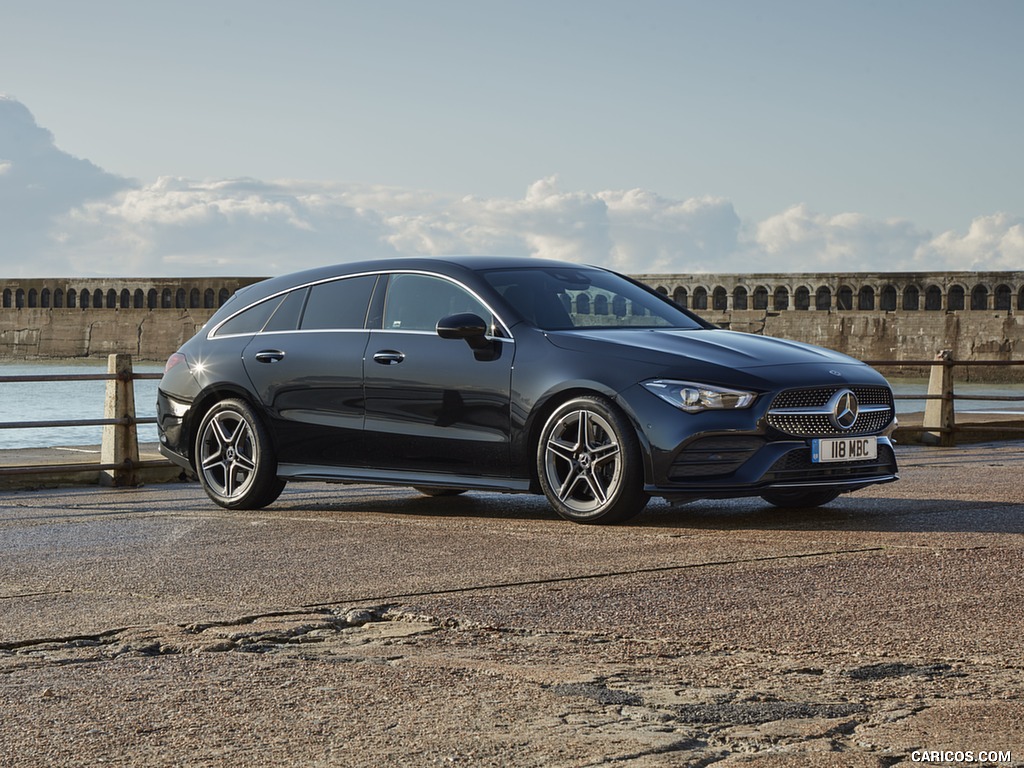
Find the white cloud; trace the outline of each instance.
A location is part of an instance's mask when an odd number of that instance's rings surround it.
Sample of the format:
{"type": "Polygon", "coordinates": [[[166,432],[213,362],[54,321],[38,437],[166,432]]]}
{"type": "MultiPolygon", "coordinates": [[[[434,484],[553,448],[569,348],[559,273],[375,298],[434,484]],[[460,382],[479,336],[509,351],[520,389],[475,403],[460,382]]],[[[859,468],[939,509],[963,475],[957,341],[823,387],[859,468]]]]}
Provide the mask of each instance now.
{"type": "Polygon", "coordinates": [[[903,219],[873,219],[858,213],[822,214],[801,203],[759,222],[743,222],[728,199],[713,197],[674,199],[646,190],[565,191],[554,176],[531,183],[520,198],[463,197],[392,187],[287,180],[268,182],[252,179],[202,180],[162,177],[147,185],[116,177],[57,148],[51,136],[21,103],[0,94],[0,263],[8,275],[134,274],[139,275],[231,274],[269,275],[322,264],[399,255],[436,255],[457,253],[522,254],[600,264],[633,273],[981,269],[1024,269],[1024,219],[1001,213],[975,218],[964,235],[951,230],[935,237],[903,219]]]}
{"type": "Polygon", "coordinates": [[[911,222],[899,219],[877,220],[853,212],[830,216],[813,212],[804,203],[790,208],[757,224],[750,246],[754,255],[763,260],[766,271],[890,271],[908,267],[917,249],[929,240],[929,234],[916,228],[911,222]]]}
{"type": "Polygon", "coordinates": [[[953,231],[947,231],[920,247],[914,257],[915,267],[922,269],[973,270],[1024,270],[1024,218],[1003,213],[977,217],[972,221],[967,233],[962,236],[953,231]]]}

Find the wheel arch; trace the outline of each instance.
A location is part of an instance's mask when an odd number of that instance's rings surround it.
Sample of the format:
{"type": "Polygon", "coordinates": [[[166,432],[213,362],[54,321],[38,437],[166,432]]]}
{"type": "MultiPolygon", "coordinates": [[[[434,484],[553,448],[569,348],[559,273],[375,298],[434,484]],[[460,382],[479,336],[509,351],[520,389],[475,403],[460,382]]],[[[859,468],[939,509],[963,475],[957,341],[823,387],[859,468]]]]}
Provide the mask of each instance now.
{"type": "MultiPolygon", "coordinates": [[[[195,445],[196,431],[207,413],[215,404],[221,401],[234,398],[244,401],[256,414],[262,418],[262,406],[258,399],[250,392],[244,388],[232,383],[217,383],[204,388],[194,400],[183,423],[183,437],[182,442],[188,452],[187,456],[194,472],[196,468],[195,445]]],[[[274,438],[273,433],[268,429],[272,442],[274,438]]]]}
{"type": "Polygon", "coordinates": [[[624,413],[632,426],[640,446],[644,470],[645,482],[650,483],[653,475],[650,457],[650,444],[640,425],[636,415],[625,400],[614,391],[596,383],[576,383],[548,393],[531,412],[524,427],[525,439],[525,463],[528,468],[531,492],[542,493],[536,465],[534,458],[538,449],[541,432],[553,412],[563,404],[580,396],[594,396],[603,397],[624,413]]]}

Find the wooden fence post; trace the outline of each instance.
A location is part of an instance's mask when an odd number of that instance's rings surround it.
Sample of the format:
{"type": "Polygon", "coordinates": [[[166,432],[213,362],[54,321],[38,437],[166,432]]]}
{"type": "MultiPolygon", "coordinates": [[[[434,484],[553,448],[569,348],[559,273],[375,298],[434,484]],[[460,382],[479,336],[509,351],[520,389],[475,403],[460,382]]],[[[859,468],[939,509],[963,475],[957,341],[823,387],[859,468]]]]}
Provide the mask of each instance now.
{"type": "Polygon", "coordinates": [[[116,379],[107,380],[104,418],[121,420],[120,424],[104,425],[101,449],[101,463],[122,465],[115,469],[100,471],[99,484],[106,486],[140,486],[138,463],[139,457],[137,435],[132,360],[129,354],[110,354],[108,358],[108,373],[116,374],[116,379]]]}

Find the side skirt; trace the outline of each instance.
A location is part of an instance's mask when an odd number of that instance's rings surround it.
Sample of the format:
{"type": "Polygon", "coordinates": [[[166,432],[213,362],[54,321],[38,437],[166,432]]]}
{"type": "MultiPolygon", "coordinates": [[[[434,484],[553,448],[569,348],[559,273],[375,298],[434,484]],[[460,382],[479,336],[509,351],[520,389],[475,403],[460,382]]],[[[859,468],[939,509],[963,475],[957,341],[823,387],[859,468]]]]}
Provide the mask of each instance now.
{"type": "Polygon", "coordinates": [[[277,473],[280,478],[291,481],[318,481],[348,483],[454,488],[511,493],[530,493],[530,483],[528,479],[498,478],[422,472],[401,472],[369,469],[356,467],[340,467],[283,463],[278,465],[277,473]]]}

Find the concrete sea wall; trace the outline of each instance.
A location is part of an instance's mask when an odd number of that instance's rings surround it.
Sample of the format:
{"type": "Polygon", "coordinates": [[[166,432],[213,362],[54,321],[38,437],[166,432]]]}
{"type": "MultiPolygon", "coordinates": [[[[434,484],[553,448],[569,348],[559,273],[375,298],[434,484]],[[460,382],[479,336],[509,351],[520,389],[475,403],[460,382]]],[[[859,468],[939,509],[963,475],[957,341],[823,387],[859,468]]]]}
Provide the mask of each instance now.
{"type": "MultiPolygon", "coordinates": [[[[1024,272],[1001,273],[911,273],[840,275],[643,275],[640,279],[691,308],[709,321],[734,330],[805,341],[869,360],[931,360],[938,350],[951,349],[955,360],[1024,360],[1024,272]]],[[[140,360],[162,361],[202,327],[229,295],[257,278],[213,278],[0,280],[3,302],[0,308],[0,359],[104,357],[111,353],[127,353],[140,360]]],[[[977,379],[1005,380],[1020,376],[1020,368],[985,369],[975,367],[963,373],[977,379]]]]}

